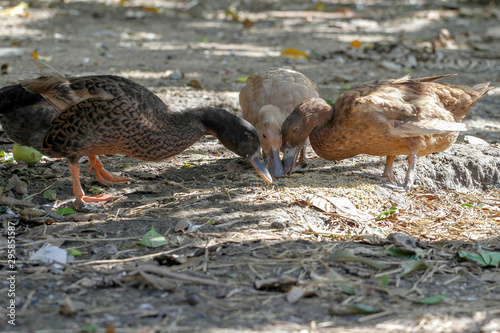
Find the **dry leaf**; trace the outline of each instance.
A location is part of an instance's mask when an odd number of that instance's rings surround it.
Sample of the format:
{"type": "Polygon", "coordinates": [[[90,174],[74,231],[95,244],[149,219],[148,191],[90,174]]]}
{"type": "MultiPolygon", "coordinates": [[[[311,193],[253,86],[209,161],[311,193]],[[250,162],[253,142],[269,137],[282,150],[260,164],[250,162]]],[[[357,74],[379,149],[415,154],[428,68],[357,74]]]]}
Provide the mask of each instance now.
{"type": "Polygon", "coordinates": [[[27,192],[27,183],[24,182],[19,179],[17,175],[14,175],[10,178],[9,183],[12,187],[14,191],[20,194],[26,194],[27,192]]]}
{"type": "Polygon", "coordinates": [[[142,271],[140,271],[135,274],[130,274],[125,276],[124,280],[130,282],[134,285],[148,285],[154,287],[155,289],[162,290],[170,291],[175,290],[177,286],[176,282],[171,279],[155,276],[157,275],[147,273],[142,271]]]}
{"type": "Polygon", "coordinates": [[[202,89],[202,86],[198,80],[191,80],[188,84],[187,82],[187,86],[197,89],[202,89]]]}
{"type": "Polygon", "coordinates": [[[141,10],[142,9],[148,12],[157,13],[159,12],[159,9],[154,7],[141,6],[141,10]]]}
{"type": "Polygon", "coordinates": [[[350,200],[344,197],[335,197],[324,195],[312,194],[308,194],[304,199],[305,202],[325,212],[330,213],[336,213],[341,216],[349,218],[359,222],[365,222],[368,220],[372,220],[373,218],[370,214],[360,211],[354,206],[350,200]]]}
{"type": "Polygon", "coordinates": [[[25,2],[20,2],[19,4],[13,7],[5,9],[0,11],[0,16],[4,15],[11,16],[15,16],[17,15],[22,16],[26,16],[26,10],[28,9],[29,5],[25,2]]]}
{"type": "Polygon", "coordinates": [[[75,315],[76,313],[76,309],[71,300],[68,296],[67,296],[64,301],[59,310],[59,313],[63,315],[70,316],[75,315]]]}
{"type": "Polygon", "coordinates": [[[410,251],[414,251],[417,246],[417,240],[414,239],[402,233],[393,233],[389,235],[388,234],[387,240],[392,241],[395,246],[400,247],[406,250],[410,251]]]}
{"type": "Polygon", "coordinates": [[[360,41],[356,40],[353,41],[349,44],[353,47],[360,48],[362,47],[362,43],[360,41]]]}
{"type": "Polygon", "coordinates": [[[245,29],[249,29],[254,26],[255,23],[251,20],[247,18],[242,22],[242,23],[245,29]]]}
{"type": "Polygon", "coordinates": [[[36,218],[43,217],[47,215],[47,212],[37,209],[21,208],[23,209],[16,209],[18,213],[22,216],[26,217],[27,219],[31,219],[36,218]]]}
{"type": "Polygon", "coordinates": [[[292,289],[288,292],[286,297],[288,302],[293,304],[300,300],[302,298],[314,295],[314,292],[313,292],[306,287],[307,288],[301,287],[292,287],[292,289]]]}
{"type": "Polygon", "coordinates": [[[300,59],[308,59],[309,57],[309,55],[303,51],[292,48],[287,48],[281,52],[281,56],[288,58],[295,59],[295,60],[300,59]]]}
{"type": "Polygon", "coordinates": [[[255,282],[255,287],[260,290],[271,290],[275,291],[288,292],[293,286],[297,282],[296,280],[280,278],[265,278],[267,279],[263,279],[257,280],[255,282]]]}
{"type": "Polygon", "coordinates": [[[184,231],[188,229],[190,227],[191,223],[189,221],[185,220],[181,220],[175,225],[174,230],[176,232],[184,231]]]}

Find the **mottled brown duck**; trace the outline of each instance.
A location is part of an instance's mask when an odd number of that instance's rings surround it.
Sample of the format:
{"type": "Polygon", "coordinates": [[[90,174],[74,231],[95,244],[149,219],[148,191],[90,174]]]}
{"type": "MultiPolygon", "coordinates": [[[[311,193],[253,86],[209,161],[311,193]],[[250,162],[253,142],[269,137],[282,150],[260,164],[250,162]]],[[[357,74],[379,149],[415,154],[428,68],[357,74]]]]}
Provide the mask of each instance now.
{"type": "Polygon", "coordinates": [[[295,163],[298,153],[298,149],[308,137],[312,147],[319,156],[328,160],[341,160],[360,154],[366,154],[378,156],[386,156],[386,165],[382,177],[394,182],[393,163],[397,155],[408,155],[409,164],[404,185],[405,189],[410,189],[414,182],[417,158],[435,152],[442,151],[449,147],[456,141],[459,131],[467,130],[461,121],[470,108],[490,90],[488,82],[471,87],[438,83],[433,81],[452,75],[443,75],[413,80],[408,75],[400,79],[390,79],[371,81],[352,88],[339,96],[332,107],[321,98],[312,98],[297,106],[293,112],[285,121],[282,128],[284,151],[283,163],[285,172],[290,173],[295,163]]]}
{"type": "Polygon", "coordinates": [[[75,197],[81,202],[108,200],[113,197],[86,197],[79,181],[80,170],[78,162],[81,157],[88,156],[90,163],[90,172],[94,170],[98,180],[104,184],[125,182],[132,179],[112,174],[105,170],[97,155],[119,153],[146,161],[157,161],[176,155],[192,145],[205,134],[214,135],[226,148],[247,159],[267,182],[273,182],[261,155],[258,134],[252,125],[245,120],[223,109],[211,107],[203,107],[174,112],[158,97],[146,88],[123,77],[105,75],[67,78],[59,74],[53,74],[26,81],[0,89],[0,121],[5,132],[13,141],[23,145],[34,147],[44,154],[51,157],[63,157],[68,159],[75,197]]]}
{"type": "MultiPolygon", "coordinates": [[[[266,164],[272,176],[276,177],[280,177],[284,175],[280,152],[282,144],[281,135],[281,125],[286,118],[300,102],[312,97],[318,97],[318,90],[315,84],[311,81],[303,74],[288,67],[273,67],[260,72],[255,73],[249,77],[245,86],[240,93],[239,98],[244,118],[254,125],[259,135],[261,145],[266,164]]],[[[300,163],[305,163],[305,155],[301,147],[300,163]]]]}

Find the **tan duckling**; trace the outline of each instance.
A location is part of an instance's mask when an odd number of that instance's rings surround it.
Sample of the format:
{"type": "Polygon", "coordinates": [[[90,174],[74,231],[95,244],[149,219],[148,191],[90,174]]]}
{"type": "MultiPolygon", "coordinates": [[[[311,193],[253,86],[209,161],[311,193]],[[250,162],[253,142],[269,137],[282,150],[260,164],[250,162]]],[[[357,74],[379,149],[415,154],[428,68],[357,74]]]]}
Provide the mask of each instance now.
{"type": "MultiPolygon", "coordinates": [[[[273,67],[254,74],[249,77],[245,86],[240,93],[239,97],[240,103],[243,113],[243,118],[247,120],[256,127],[259,136],[264,157],[268,168],[272,176],[276,177],[280,177],[284,175],[280,154],[282,144],[281,135],[281,125],[286,118],[299,103],[309,98],[318,96],[318,90],[315,84],[304,75],[288,67],[273,67]]],[[[301,146],[301,152],[300,163],[305,162],[305,155],[301,146]]]]}
{"type": "Polygon", "coordinates": [[[312,98],[298,105],[282,126],[282,135],[284,147],[284,171],[290,174],[298,154],[298,150],[308,137],[315,152],[321,157],[328,160],[341,160],[360,154],[366,154],[378,156],[386,156],[386,165],[382,176],[394,182],[393,163],[397,155],[408,155],[409,164],[404,186],[408,190],[414,183],[417,158],[435,152],[442,151],[449,147],[456,141],[459,131],[467,130],[461,122],[470,108],[490,90],[489,82],[470,87],[433,82],[452,75],[444,75],[413,80],[408,75],[400,79],[390,79],[371,81],[355,87],[343,93],[335,102],[333,108],[320,98],[312,98]]]}
{"type": "Polygon", "coordinates": [[[132,179],[115,175],[105,170],[97,155],[119,153],[142,160],[151,161],[161,160],[176,155],[191,146],[204,135],[209,134],[215,135],[225,147],[239,155],[248,159],[262,177],[269,182],[273,182],[261,155],[258,134],[252,125],[245,120],[223,109],[211,107],[202,107],[175,112],[170,110],[160,98],[144,87],[123,77],[104,75],[67,78],[59,73],[54,75],[44,76],[0,89],[0,122],[9,138],[22,145],[34,147],[44,154],[51,157],[63,157],[68,160],[73,184],[74,196],[81,202],[109,200],[113,197],[86,197],[79,181],[80,169],[77,161],[83,156],[88,156],[91,165],[90,171],[94,170],[99,181],[104,184],[125,182],[132,179]]]}

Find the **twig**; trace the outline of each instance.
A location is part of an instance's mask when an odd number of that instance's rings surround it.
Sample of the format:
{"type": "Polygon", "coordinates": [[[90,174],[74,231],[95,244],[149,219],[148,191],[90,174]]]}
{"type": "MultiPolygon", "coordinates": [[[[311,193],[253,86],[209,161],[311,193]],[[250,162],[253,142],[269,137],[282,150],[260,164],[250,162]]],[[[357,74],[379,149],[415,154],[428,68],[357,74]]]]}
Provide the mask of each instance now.
{"type": "Polygon", "coordinates": [[[55,185],[55,183],[54,183],[50,185],[45,188],[41,191],[28,196],[23,200],[26,200],[30,198],[35,196],[44,192],[48,189],[55,185]]]}
{"type": "Polygon", "coordinates": [[[131,261],[135,261],[154,258],[155,257],[160,256],[178,251],[179,250],[192,246],[194,245],[192,244],[186,244],[186,245],[170,250],[157,253],[150,254],[142,256],[127,258],[122,259],[102,260],[96,260],[78,263],[78,265],[85,265],[106,264],[114,264],[127,262],[131,261]]]}
{"type": "Polygon", "coordinates": [[[151,273],[183,281],[201,284],[213,286],[228,286],[226,283],[207,279],[203,278],[194,277],[179,273],[174,273],[163,267],[159,267],[150,265],[146,265],[138,268],[135,267],[130,269],[125,269],[134,272],[143,271],[141,272],[151,273]]]}
{"type": "Polygon", "coordinates": [[[0,199],[0,204],[11,206],[16,206],[16,205],[20,206],[33,207],[38,206],[34,204],[26,201],[13,198],[4,196],[1,196],[0,199]]]}

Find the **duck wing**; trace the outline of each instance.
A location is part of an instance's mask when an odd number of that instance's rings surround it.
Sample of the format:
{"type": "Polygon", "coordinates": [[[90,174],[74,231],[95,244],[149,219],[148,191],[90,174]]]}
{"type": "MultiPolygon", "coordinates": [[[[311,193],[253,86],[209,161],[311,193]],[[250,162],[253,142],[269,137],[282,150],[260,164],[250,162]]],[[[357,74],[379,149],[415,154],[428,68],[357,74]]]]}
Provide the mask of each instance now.
{"type": "Polygon", "coordinates": [[[492,88],[488,88],[489,82],[470,87],[436,83],[433,81],[453,75],[443,75],[413,80],[408,76],[395,80],[382,80],[365,83],[344,93],[335,104],[337,120],[343,118],[352,123],[360,123],[371,124],[370,127],[397,137],[411,137],[425,135],[440,134],[466,130],[465,125],[460,122],[472,105],[485,95],[492,88]]]}
{"type": "Polygon", "coordinates": [[[114,98],[113,94],[110,93],[103,89],[88,88],[85,83],[87,81],[92,82],[85,77],[69,79],[58,74],[53,74],[51,75],[43,76],[33,79],[20,81],[23,88],[29,92],[40,95],[61,113],[63,112],[72,106],[90,98],[99,98],[105,100],[109,100],[114,98]]]}

